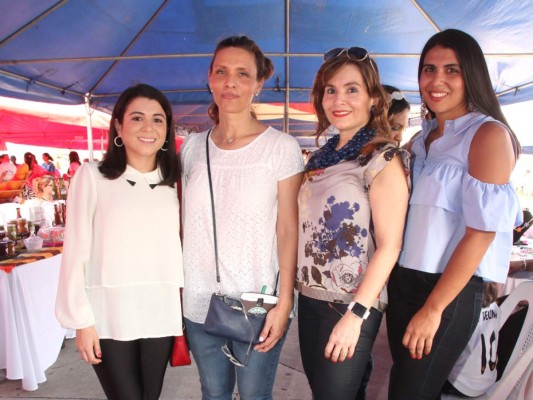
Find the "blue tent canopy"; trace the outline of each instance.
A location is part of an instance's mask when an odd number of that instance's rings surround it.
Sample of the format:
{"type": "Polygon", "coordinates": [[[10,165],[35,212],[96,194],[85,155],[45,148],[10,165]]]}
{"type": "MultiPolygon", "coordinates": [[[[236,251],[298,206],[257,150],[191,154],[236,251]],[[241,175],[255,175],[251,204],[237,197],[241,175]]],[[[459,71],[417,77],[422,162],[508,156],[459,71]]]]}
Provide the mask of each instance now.
{"type": "MultiPolygon", "coordinates": [[[[91,106],[102,109],[110,109],[121,91],[132,84],[144,82],[163,90],[172,102],[177,124],[193,130],[203,129],[210,124],[206,111],[211,98],[206,86],[210,58],[217,41],[230,35],[245,34],[253,38],[275,63],[275,74],[267,83],[259,98],[260,103],[308,103],[314,75],[322,61],[322,54],[330,48],[356,46],[365,47],[378,62],[382,82],[402,88],[411,103],[418,103],[417,68],[419,54],[424,44],[435,32],[448,28],[462,29],[476,38],[485,52],[495,91],[503,105],[533,99],[533,42],[529,39],[533,28],[533,2],[520,0],[476,1],[454,0],[441,1],[425,0],[106,0],[0,0],[0,95],[25,99],[68,104],[84,103],[86,94],[90,94],[91,106]]],[[[271,122],[286,130],[311,133],[314,124],[295,120],[286,112],[285,119],[271,122]]]]}

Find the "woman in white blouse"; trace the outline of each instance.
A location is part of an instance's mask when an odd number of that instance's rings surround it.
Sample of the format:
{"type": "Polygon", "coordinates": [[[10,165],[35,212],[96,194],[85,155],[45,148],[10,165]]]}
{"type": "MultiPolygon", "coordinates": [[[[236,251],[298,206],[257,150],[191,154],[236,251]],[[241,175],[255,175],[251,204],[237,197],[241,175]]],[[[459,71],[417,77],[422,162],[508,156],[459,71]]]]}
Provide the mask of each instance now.
{"type": "Polygon", "coordinates": [[[208,78],[214,101],[209,112],[215,126],[209,131],[189,135],[182,148],[184,200],[184,266],[186,283],[184,293],[184,315],[190,346],[199,370],[203,399],[231,399],[236,379],[241,399],[271,399],[275,373],[293,305],[293,291],[296,260],[297,232],[297,193],[301,180],[303,161],[298,143],[289,135],[266,126],[256,119],[252,109],[252,100],[261,90],[264,83],[273,73],[272,63],[251,39],[244,36],[234,36],[219,42],[210,66],[208,78]],[[260,292],[263,286],[273,288],[276,284],[276,276],[279,269],[279,303],[268,313],[261,337],[261,341],[247,357],[247,344],[230,341],[225,348],[227,356],[221,350],[227,340],[204,333],[203,327],[212,293],[217,290],[212,216],[206,160],[206,142],[209,148],[216,217],[221,292],[237,297],[248,291],[260,292]]]}
{"type": "Polygon", "coordinates": [[[161,92],[151,86],[140,84],[123,91],[113,110],[106,159],[101,163],[87,163],[80,167],[73,180],[68,196],[67,222],[56,308],[57,318],[64,327],[76,330],[76,342],[81,358],[93,366],[108,399],[158,399],[160,394],[174,336],[182,334],[180,289],[183,285],[182,259],[179,231],[179,209],[176,186],[180,173],[179,163],[175,153],[175,138],[172,128],[172,111],[169,102],[161,92]]]}

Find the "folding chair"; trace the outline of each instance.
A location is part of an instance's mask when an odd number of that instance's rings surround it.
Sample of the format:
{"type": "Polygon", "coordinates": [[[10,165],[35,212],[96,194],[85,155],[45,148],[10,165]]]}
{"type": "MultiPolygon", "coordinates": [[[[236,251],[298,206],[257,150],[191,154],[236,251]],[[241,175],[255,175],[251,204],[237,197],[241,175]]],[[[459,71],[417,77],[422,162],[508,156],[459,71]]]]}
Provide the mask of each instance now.
{"type": "MultiPolygon", "coordinates": [[[[529,305],[527,313],[521,330],[509,360],[500,380],[494,383],[487,393],[473,398],[477,400],[531,400],[533,391],[533,347],[533,281],[528,281],[520,284],[505,300],[500,307],[502,326],[515,309],[519,302],[526,300],[529,305]]],[[[455,400],[461,398],[451,395],[442,395],[442,400],[455,400]]]]}

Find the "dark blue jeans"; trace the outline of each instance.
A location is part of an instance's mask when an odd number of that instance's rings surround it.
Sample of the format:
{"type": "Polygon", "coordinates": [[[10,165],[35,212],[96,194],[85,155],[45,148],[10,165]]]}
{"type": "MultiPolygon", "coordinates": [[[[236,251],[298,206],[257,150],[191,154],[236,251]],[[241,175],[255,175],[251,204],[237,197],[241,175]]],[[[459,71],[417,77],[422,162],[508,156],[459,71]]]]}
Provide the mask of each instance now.
{"type": "Polygon", "coordinates": [[[435,286],[441,274],[432,274],[401,267],[397,265],[394,269],[389,279],[388,288],[389,306],[386,313],[387,326],[389,345],[393,361],[389,384],[389,400],[399,400],[438,399],[449,374],[458,358],[467,344],[477,324],[481,310],[483,294],[483,282],[481,278],[473,276],[465,287],[443,312],[440,325],[433,341],[432,349],[429,355],[424,355],[421,360],[412,359],[407,348],[402,345],[402,339],[408,324],[416,312],[420,309],[435,286]]]}
{"type": "MultiPolygon", "coordinates": [[[[298,322],[300,349],[304,369],[312,391],[314,400],[355,400],[367,367],[372,347],[378,332],[383,314],[379,311],[372,308],[369,318],[363,322],[360,335],[354,355],[351,360],[346,360],[341,363],[333,363],[325,358],[324,353],[327,342],[334,327],[341,317],[338,313],[331,309],[326,301],[316,300],[299,294],[298,307],[298,322]]],[[[347,305],[343,304],[333,304],[343,315],[346,311],[347,305]]]]}

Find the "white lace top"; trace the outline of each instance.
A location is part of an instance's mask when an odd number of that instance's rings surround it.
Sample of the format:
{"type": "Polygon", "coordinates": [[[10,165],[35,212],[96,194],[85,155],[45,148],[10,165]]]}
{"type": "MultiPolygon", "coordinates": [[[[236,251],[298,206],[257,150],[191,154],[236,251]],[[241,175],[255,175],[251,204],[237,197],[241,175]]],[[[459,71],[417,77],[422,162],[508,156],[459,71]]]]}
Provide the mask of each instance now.
{"type": "MultiPolygon", "coordinates": [[[[209,138],[209,147],[216,217],[219,264],[222,293],[238,296],[244,291],[260,291],[263,285],[274,287],[278,265],[276,232],[277,208],[277,182],[303,171],[303,160],[298,143],[292,136],[269,127],[251,143],[237,150],[225,150],[218,148],[209,138]]],[[[204,323],[212,292],[217,290],[211,207],[206,159],[206,132],[188,135],[182,147],[181,154],[184,172],[183,179],[183,199],[182,210],[185,284],[184,293],[184,316],[197,323],[204,323]]]]}

